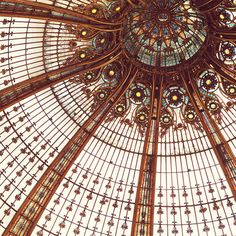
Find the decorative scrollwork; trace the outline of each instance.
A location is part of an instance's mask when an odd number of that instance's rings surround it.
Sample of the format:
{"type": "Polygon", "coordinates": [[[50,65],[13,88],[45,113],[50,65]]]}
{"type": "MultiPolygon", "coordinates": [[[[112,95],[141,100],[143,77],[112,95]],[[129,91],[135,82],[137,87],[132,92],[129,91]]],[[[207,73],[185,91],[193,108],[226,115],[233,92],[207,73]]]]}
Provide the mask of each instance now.
{"type": "Polygon", "coordinates": [[[207,35],[206,22],[203,15],[191,8],[189,1],[182,1],[177,4],[173,1],[168,2],[167,6],[163,7],[160,2],[155,5],[150,1],[145,9],[133,9],[129,15],[123,32],[125,48],[132,57],[134,56],[136,60],[149,66],[158,67],[170,67],[178,65],[191,58],[200,50],[204,43],[207,35]]]}
{"type": "Polygon", "coordinates": [[[235,66],[236,64],[236,48],[235,43],[229,42],[225,41],[227,42],[222,42],[219,47],[218,58],[225,64],[229,66],[235,66]]]}

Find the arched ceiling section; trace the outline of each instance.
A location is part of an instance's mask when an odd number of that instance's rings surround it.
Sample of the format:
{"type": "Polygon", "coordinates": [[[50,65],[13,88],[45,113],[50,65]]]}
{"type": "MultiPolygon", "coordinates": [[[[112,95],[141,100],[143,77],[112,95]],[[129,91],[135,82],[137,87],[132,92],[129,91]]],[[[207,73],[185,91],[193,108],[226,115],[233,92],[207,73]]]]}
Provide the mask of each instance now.
{"type": "Polygon", "coordinates": [[[235,1],[154,1],[119,1],[62,0],[34,1],[6,0],[0,2],[0,27],[1,31],[0,58],[0,164],[0,235],[87,235],[197,235],[234,236],[235,229],[236,167],[236,123],[236,79],[235,75],[236,55],[235,37],[236,9],[235,1]],[[128,43],[134,45],[127,49],[127,19],[136,25],[128,43]],[[157,25],[146,23],[138,22],[144,16],[157,17],[157,25]],[[193,32],[204,32],[204,39],[195,38],[193,32]],[[172,12],[177,11],[177,22],[172,12]],[[138,15],[132,16],[134,10],[138,15]]]}

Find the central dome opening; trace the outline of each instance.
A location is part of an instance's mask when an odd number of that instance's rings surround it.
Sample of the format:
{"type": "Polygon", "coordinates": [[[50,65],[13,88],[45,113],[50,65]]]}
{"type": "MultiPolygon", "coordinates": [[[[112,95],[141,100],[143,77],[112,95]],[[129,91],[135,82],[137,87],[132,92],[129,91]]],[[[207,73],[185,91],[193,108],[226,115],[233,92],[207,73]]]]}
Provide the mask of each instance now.
{"type": "Polygon", "coordinates": [[[142,63],[151,67],[155,67],[160,69],[174,67],[183,63],[191,58],[196,54],[197,54],[204,44],[207,36],[207,27],[205,18],[196,10],[191,7],[189,1],[182,1],[177,4],[171,3],[166,7],[158,7],[150,3],[145,10],[138,8],[132,10],[128,16],[127,21],[124,27],[123,38],[125,47],[131,59],[142,63]]]}
{"type": "Polygon", "coordinates": [[[158,20],[161,22],[167,22],[169,19],[169,15],[166,13],[160,13],[158,16],[158,20]]]}

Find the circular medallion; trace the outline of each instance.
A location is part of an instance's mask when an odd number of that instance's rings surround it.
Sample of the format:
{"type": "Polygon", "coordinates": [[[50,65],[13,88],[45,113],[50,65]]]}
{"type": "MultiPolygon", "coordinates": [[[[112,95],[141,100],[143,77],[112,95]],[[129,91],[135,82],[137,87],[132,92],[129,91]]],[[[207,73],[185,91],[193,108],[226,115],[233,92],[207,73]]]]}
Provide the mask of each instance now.
{"type": "Polygon", "coordinates": [[[206,39],[207,34],[205,18],[196,10],[191,8],[190,1],[180,1],[177,5],[175,1],[169,1],[166,6],[149,3],[146,9],[141,9],[137,8],[132,10],[128,16],[124,31],[124,41],[125,47],[131,58],[135,58],[135,60],[152,67],[164,68],[178,65],[193,57],[202,47],[206,39]]]}

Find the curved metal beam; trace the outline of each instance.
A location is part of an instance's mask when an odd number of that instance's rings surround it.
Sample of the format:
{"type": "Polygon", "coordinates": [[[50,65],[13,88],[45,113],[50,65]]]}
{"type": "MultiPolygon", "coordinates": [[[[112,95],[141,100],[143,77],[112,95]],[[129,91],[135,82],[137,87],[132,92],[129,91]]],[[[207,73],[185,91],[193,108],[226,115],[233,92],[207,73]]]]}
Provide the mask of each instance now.
{"type": "Polygon", "coordinates": [[[140,3],[145,3],[145,0],[127,0],[127,1],[131,6],[136,7],[140,6],[140,4],[138,3],[142,2],[140,3]]]}
{"type": "Polygon", "coordinates": [[[108,64],[114,61],[120,56],[121,52],[119,45],[108,53],[100,57],[93,60],[74,64],[63,67],[34,77],[23,81],[4,89],[0,91],[0,111],[1,111],[26,98],[36,93],[52,86],[58,83],[69,79],[81,73],[85,72],[89,68],[90,70],[99,68],[108,64]]]}
{"type": "Polygon", "coordinates": [[[161,104],[163,89],[163,77],[157,86],[157,78],[153,78],[150,113],[148,124],[145,137],[141,164],[140,165],[139,177],[137,191],[136,195],[135,206],[132,223],[132,228],[131,235],[136,236],[141,235],[140,231],[144,231],[142,235],[151,236],[155,235],[153,231],[154,224],[154,216],[155,196],[156,176],[157,154],[159,131],[159,122],[160,118],[161,104]]]}
{"type": "Polygon", "coordinates": [[[18,17],[29,18],[37,19],[48,20],[59,22],[74,24],[78,24],[92,28],[105,31],[116,31],[121,29],[122,21],[110,22],[103,20],[98,19],[85,15],[81,13],[70,10],[60,7],[39,2],[34,1],[20,0],[2,0],[0,3],[0,16],[18,17]]]}
{"type": "Polygon", "coordinates": [[[228,28],[220,29],[213,27],[210,28],[211,36],[212,37],[220,40],[227,41],[236,41],[236,28],[231,28],[233,29],[228,28]]]}
{"type": "Polygon", "coordinates": [[[234,84],[236,84],[236,78],[234,72],[235,71],[230,70],[224,63],[214,56],[213,57],[212,52],[207,51],[205,55],[205,56],[208,61],[213,67],[214,70],[225,79],[231,83],[234,84]]]}
{"type": "Polygon", "coordinates": [[[236,178],[235,180],[236,172],[236,158],[231,149],[228,143],[225,139],[218,126],[212,118],[205,104],[202,100],[201,95],[195,83],[191,79],[188,71],[185,71],[185,74],[181,76],[185,89],[195,109],[195,111],[202,124],[205,131],[212,146],[212,148],[215,154],[224,174],[232,192],[234,198],[236,201],[236,178]]]}
{"type": "Polygon", "coordinates": [[[203,13],[214,10],[216,8],[225,0],[193,0],[195,1],[191,1],[193,2],[193,6],[197,8],[198,8],[199,11],[203,13]]]}
{"type": "Polygon", "coordinates": [[[137,73],[137,69],[133,69],[131,66],[127,74],[114,90],[111,93],[105,101],[100,105],[80,128],[62,150],[47,169],[32,190],[16,213],[3,234],[3,236],[15,235],[19,236],[24,235],[31,235],[37,223],[49,202],[74,162],[89,141],[93,136],[103,121],[104,121],[111,110],[119,101],[124,94],[135,79],[137,73]]]}

